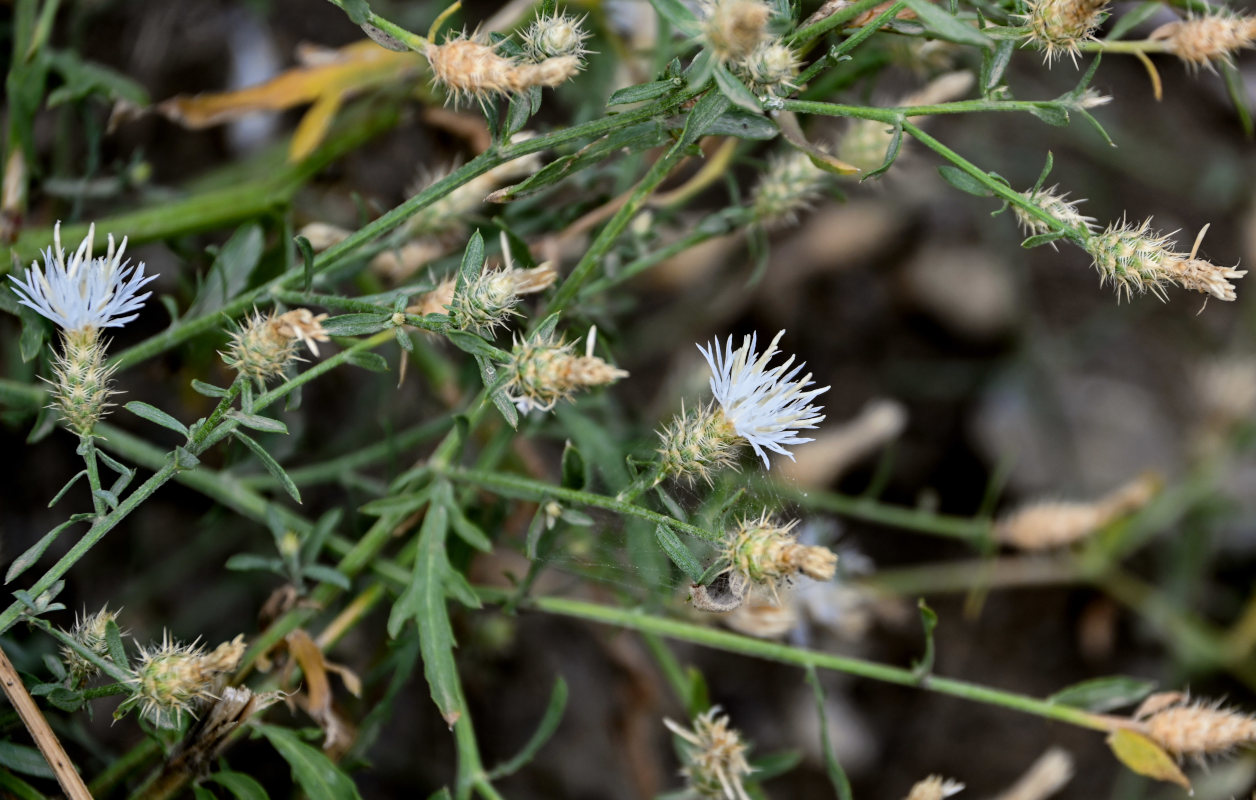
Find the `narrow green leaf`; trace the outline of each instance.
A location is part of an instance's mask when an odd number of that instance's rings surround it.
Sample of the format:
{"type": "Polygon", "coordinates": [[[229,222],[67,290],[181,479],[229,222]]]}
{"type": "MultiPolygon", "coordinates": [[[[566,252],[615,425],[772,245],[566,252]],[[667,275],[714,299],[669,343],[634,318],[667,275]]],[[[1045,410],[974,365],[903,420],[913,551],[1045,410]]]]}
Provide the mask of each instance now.
{"type": "Polygon", "coordinates": [[[109,658],[122,670],[129,670],[129,660],[123,643],[120,629],[114,620],[110,619],[106,624],[105,633],[105,639],[109,654],[109,658]]]}
{"type": "Polygon", "coordinates": [[[842,767],[833,747],[829,733],[824,693],[817,672],[813,666],[807,665],[807,682],[812,686],[816,703],[821,735],[821,743],[825,759],[826,771],[838,800],[853,800],[853,793],[849,780],[842,767]]]}
{"type": "Polygon", "coordinates": [[[445,334],[449,341],[462,351],[475,355],[503,362],[510,360],[510,355],[504,351],[494,346],[478,335],[464,331],[450,330],[445,334]]]}
{"type": "Polygon", "coordinates": [[[74,524],[78,520],[69,520],[55,527],[15,559],[11,564],[5,576],[5,584],[10,583],[35,563],[36,563],[46,550],[67,527],[74,524]]]}
{"type": "Polygon", "coordinates": [[[720,65],[715,70],[714,75],[716,84],[720,91],[732,104],[755,114],[763,113],[761,105],[753,93],[742,81],[730,72],[726,66],[720,65]]]}
{"type": "Polygon", "coordinates": [[[301,503],[299,490],[283,468],[259,443],[237,429],[231,434],[255,454],[269,473],[282,485],[285,490],[297,503],[301,503]]]}
{"type": "Polygon", "coordinates": [[[925,651],[920,661],[913,662],[912,669],[917,680],[922,680],[931,674],[934,664],[935,654],[934,631],[938,622],[938,618],[935,612],[927,606],[923,599],[918,599],[918,608],[925,637],[925,651]]]}
{"type": "Polygon", "coordinates": [[[0,793],[7,797],[11,797],[17,800],[47,800],[46,796],[8,770],[0,770],[0,789],[6,790],[0,793]]]}
{"type": "Polygon", "coordinates": [[[193,797],[197,800],[217,800],[216,796],[209,790],[199,785],[192,785],[193,797]]]}
{"type": "Polygon", "coordinates": [[[245,427],[262,432],[271,433],[287,434],[288,430],[283,422],[274,419],[233,410],[226,415],[230,418],[235,420],[245,427]]]}
{"type": "Polygon", "coordinates": [[[568,489],[580,490],[585,487],[587,480],[587,469],[585,461],[579,450],[569,439],[565,442],[561,460],[561,487],[568,489]]]}
{"type": "Polygon", "coordinates": [[[1087,680],[1067,687],[1046,698],[1049,702],[1100,713],[1132,705],[1142,700],[1156,689],[1156,682],[1128,676],[1109,676],[1087,680]]]}
{"type": "Polygon", "coordinates": [[[374,516],[395,515],[406,515],[418,510],[428,502],[429,496],[429,491],[425,489],[415,493],[395,495],[374,500],[360,506],[358,510],[362,513],[374,516]]]}
{"type": "Polygon", "coordinates": [[[1052,170],[1053,166],[1053,155],[1051,151],[1048,151],[1044,165],[1029,195],[1037,193],[1042,186],[1052,170]]]}
{"type": "Polygon", "coordinates": [[[1054,242],[1068,237],[1068,233],[1062,230],[1058,230],[1032,236],[1024,240],[1021,245],[1024,249],[1029,249],[1054,242]]]}
{"type": "Polygon", "coordinates": [[[1126,13],[1113,23],[1104,39],[1106,41],[1115,41],[1120,39],[1135,28],[1157,14],[1164,6],[1158,2],[1145,2],[1126,13]]]}
{"type": "Polygon", "coordinates": [[[141,418],[158,425],[179,432],[185,436],[189,433],[187,427],[170,415],[151,405],[140,401],[132,401],[125,404],[125,408],[141,418]]]}
{"type": "Polygon", "coordinates": [[[248,286],[249,280],[261,257],[264,247],[264,239],[261,227],[254,222],[242,227],[222,246],[208,272],[196,299],[187,311],[187,317],[201,317],[217,311],[237,296],[248,286]]]}
{"type": "Polygon", "coordinates": [[[284,728],[263,724],[255,724],[255,729],[269,740],[272,745],[289,764],[294,780],[311,800],[352,800],[360,796],[352,779],[338,768],[330,759],[319,750],[301,741],[294,732],[284,728]]]}
{"type": "Polygon", "coordinates": [[[699,99],[687,117],[681,138],[677,145],[682,148],[697,141],[700,137],[706,134],[708,130],[729,108],[731,104],[728,98],[718,92],[708,92],[699,99]]]}
{"type": "Polygon", "coordinates": [[[308,293],[311,289],[314,272],[314,254],[312,246],[308,239],[303,236],[298,236],[294,238],[294,242],[298,250],[301,254],[303,263],[303,291],[308,293]]]}
{"type": "Polygon", "coordinates": [[[659,544],[670,559],[692,582],[696,582],[702,575],[704,570],[702,566],[685,545],[667,526],[660,524],[655,528],[655,535],[659,544]]]}
{"type": "Polygon", "coordinates": [[[351,582],[347,576],[330,566],[315,564],[303,566],[302,574],[309,579],[334,585],[347,591],[351,586],[351,582]]]}
{"type": "Polygon", "coordinates": [[[10,741],[0,741],[0,766],[6,767],[15,772],[40,778],[55,779],[55,774],[39,750],[34,747],[15,743],[10,741]]]}
{"type": "Polygon", "coordinates": [[[940,38],[962,44],[973,45],[984,48],[992,47],[994,43],[991,39],[971,25],[958,19],[927,0],[904,0],[907,7],[912,9],[923,24],[940,38]]]}
{"type": "Polygon", "coordinates": [[[87,475],[87,470],[82,470],[77,473],[61,488],[50,502],[47,507],[51,508],[62,499],[66,492],[76,483],[79,478],[87,475]]]}
{"type": "Polygon", "coordinates": [[[208,776],[208,780],[215,782],[227,789],[238,800],[268,800],[268,796],[263,786],[247,774],[225,770],[220,770],[208,776]]]}
{"type": "Polygon", "coordinates": [[[267,557],[249,553],[238,553],[230,556],[224,565],[226,569],[234,571],[261,571],[274,572],[278,574],[285,574],[285,568],[283,560],[275,557],[267,557]]]}
{"type": "Polygon", "coordinates": [[[1061,105],[1053,103],[1041,103],[1030,106],[1028,110],[1033,116],[1050,125],[1059,127],[1068,126],[1070,119],[1068,110],[1061,105]]]}
{"type": "MultiPolygon", "coordinates": [[[[410,583],[393,607],[388,620],[388,632],[395,639],[408,621],[414,620],[418,626],[424,671],[433,699],[447,723],[452,727],[463,714],[463,704],[453,649],[455,645],[446,602],[445,575],[449,568],[445,550],[445,542],[448,531],[447,503],[438,498],[429,508],[419,533],[418,550],[410,583]]],[[[449,491],[448,484],[441,484],[437,487],[443,495],[449,491]]]]}
{"type": "Polygon", "coordinates": [[[392,313],[356,313],[331,317],[323,321],[323,328],[330,336],[357,336],[373,334],[386,328],[392,323],[392,313]]]}
{"type": "Polygon", "coordinates": [[[228,394],[227,390],[217,386],[195,379],[191,381],[192,388],[198,393],[208,397],[221,398],[228,394]]]}
{"type": "Polygon", "coordinates": [[[113,492],[102,489],[91,492],[93,496],[102,500],[111,510],[116,509],[119,503],[119,499],[113,492]]]}
{"type": "Polygon", "coordinates": [[[542,718],[536,730],[518,754],[490,771],[489,778],[495,780],[513,774],[529,763],[552,736],[562,720],[568,697],[568,688],[564,679],[560,676],[556,680],[542,718]]]}
{"type": "Polygon", "coordinates": [[[120,72],[100,64],[82,60],[73,50],[49,51],[48,65],[62,76],[64,83],[47,96],[46,104],[49,109],[67,102],[80,100],[92,95],[97,95],[110,102],[125,100],[137,106],[147,106],[151,100],[142,85],[120,72]]]}
{"type": "Polygon", "coordinates": [[[938,172],[945,181],[953,187],[970,194],[981,197],[993,196],[991,190],[979,180],[957,167],[950,165],[938,166],[938,172]]]}
{"type": "Polygon", "coordinates": [[[493,548],[491,541],[481,528],[465,517],[460,508],[454,503],[449,506],[451,523],[455,533],[469,545],[474,548],[483,552],[491,552],[493,548]]]}
{"type": "Polygon", "coordinates": [[[484,265],[485,253],[483,238],[480,231],[476,229],[469,240],[462,259],[459,270],[458,288],[460,289],[478,276],[484,265]]]}
{"type": "Polygon", "coordinates": [[[620,89],[614,92],[605,105],[611,106],[642,102],[664,96],[683,87],[684,83],[678,79],[667,79],[634,85],[620,89]]]}
{"type": "Polygon", "coordinates": [[[518,428],[519,410],[501,385],[502,378],[498,373],[498,368],[491,359],[478,354],[474,356],[480,369],[483,383],[487,387],[491,389],[491,399],[505,421],[513,428],[518,428]]]}
{"type": "MultiPolygon", "coordinates": [[[[377,353],[366,351],[358,351],[348,355],[347,361],[355,366],[374,372],[387,372],[389,368],[388,362],[384,357],[377,353]]],[[[395,329],[400,331],[400,328],[395,329]]]]}

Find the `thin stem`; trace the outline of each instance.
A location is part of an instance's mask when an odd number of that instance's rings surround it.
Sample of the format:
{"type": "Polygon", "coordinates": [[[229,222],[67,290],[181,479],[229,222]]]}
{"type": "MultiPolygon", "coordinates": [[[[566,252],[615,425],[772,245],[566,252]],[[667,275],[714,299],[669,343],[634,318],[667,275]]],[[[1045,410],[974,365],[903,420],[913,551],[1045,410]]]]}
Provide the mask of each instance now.
{"type": "Polygon", "coordinates": [[[105,502],[98,494],[101,489],[99,474],[99,469],[93,435],[80,435],[80,448],[82,452],[94,509],[97,519],[106,512],[105,502]]]}
{"type": "Polygon", "coordinates": [[[705,529],[641,507],[614,497],[566,488],[523,477],[479,470],[440,468],[433,467],[433,472],[456,482],[470,483],[506,496],[511,496],[542,502],[548,500],[563,500],[570,503],[601,508],[624,515],[634,517],[709,541],[720,541],[724,536],[705,529]]]}
{"type": "MultiPolygon", "coordinates": [[[[368,9],[362,26],[372,25],[390,37],[411,50],[422,53],[427,43],[427,39],[408,30],[376,14],[368,9]]],[[[344,0],[328,0],[330,2],[348,13],[344,0]]]]}
{"type": "MultiPolygon", "coordinates": [[[[625,609],[561,597],[531,597],[522,601],[522,605],[547,613],[588,620],[654,634],[738,654],[799,666],[836,671],[898,685],[915,687],[942,694],[993,705],[1094,730],[1110,731],[1132,725],[1121,718],[1097,714],[1024,695],[933,675],[919,676],[912,670],[856,658],[833,655],[749,637],[677,620],[648,615],[637,609],[625,609]]],[[[477,593],[485,602],[502,603],[508,595],[500,590],[477,587],[477,593]]]]}
{"type": "Polygon", "coordinates": [[[870,498],[852,497],[816,489],[806,489],[784,482],[772,483],[772,489],[785,495],[805,508],[830,512],[871,523],[949,538],[965,540],[977,544],[989,539],[991,528],[990,521],[941,514],[882,503],[870,498]]]}
{"type": "Polygon", "coordinates": [[[1078,49],[1084,52],[1112,53],[1125,54],[1162,53],[1171,52],[1170,45],[1166,41],[1140,40],[1120,40],[1114,41],[1097,40],[1078,44],[1078,49]]]}
{"type": "Polygon", "coordinates": [[[19,675],[5,653],[0,648],[0,685],[48,764],[62,789],[71,800],[91,800],[92,796],[78,774],[61,744],[25,687],[19,675]]]}

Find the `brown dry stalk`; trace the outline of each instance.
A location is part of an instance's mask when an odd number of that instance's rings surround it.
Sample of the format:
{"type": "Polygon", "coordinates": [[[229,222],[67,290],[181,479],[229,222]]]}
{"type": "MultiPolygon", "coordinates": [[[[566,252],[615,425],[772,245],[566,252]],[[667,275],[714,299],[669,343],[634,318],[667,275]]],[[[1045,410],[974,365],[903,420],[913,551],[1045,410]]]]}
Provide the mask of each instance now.
{"type": "Polygon", "coordinates": [[[0,678],[5,693],[52,770],[59,784],[70,800],[93,800],[91,795],[56,736],[22,682],[20,677],[4,651],[0,647],[0,678]]]}

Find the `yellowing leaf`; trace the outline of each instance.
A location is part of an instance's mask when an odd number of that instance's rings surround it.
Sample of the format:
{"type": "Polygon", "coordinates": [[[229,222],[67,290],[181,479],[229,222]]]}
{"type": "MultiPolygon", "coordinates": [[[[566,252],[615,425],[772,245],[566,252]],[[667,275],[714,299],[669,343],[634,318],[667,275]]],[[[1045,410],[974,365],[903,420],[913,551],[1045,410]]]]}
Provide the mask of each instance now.
{"type": "Polygon", "coordinates": [[[324,137],[342,103],[343,95],[336,93],[326,93],[319,97],[301,119],[293,135],[289,151],[289,160],[294,162],[301,160],[315,150],[324,137]]]}
{"type": "Polygon", "coordinates": [[[791,146],[807,154],[815,166],[828,172],[840,175],[847,175],[859,173],[861,168],[841,160],[830,154],[808,141],[802,131],[794,114],[790,112],[781,111],[776,116],[776,120],[783,136],[791,146]]]}
{"type": "Polygon", "coordinates": [[[1146,736],[1131,730],[1122,729],[1113,732],[1107,739],[1107,743],[1118,760],[1135,773],[1155,779],[1174,783],[1188,790],[1192,789],[1189,781],[1171,756],[1146,736]]]}
{"type": "Polygon", "coordinates": [[[189,129],[199,129],[231,121],[253,112],[282,110],[308,103],[315,103],[299,125],[290,149],[289,160],[296,161],[313,151],[322,140],[337,110],[345,98],[368,88],[404,78],[423,64],[422,56],[414,52],[399,53],[384,49],[368,39],[353,43],[337,50],[319,51],[317,57],[308,57],[303,65],[289,70],[264,83],[236,91],[176,96],[157,104],[153,109],[167,118],[189,129]]]}

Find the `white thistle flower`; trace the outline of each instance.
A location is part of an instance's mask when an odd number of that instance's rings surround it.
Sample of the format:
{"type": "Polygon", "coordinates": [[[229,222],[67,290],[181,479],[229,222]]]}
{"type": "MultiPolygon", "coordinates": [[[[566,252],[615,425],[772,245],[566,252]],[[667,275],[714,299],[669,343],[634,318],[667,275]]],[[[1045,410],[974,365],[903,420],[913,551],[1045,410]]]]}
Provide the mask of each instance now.
{"type": "Polygon", "coordinates": [[[139,293],[140,289],[157,276],[145,276],[143,261],[133,268],[123,258],[127,241],[125,236],[120,247],[116,247],[112,234],[108,238],[108,251],[104,257],[92,258],[94,223],[89,229],[87,236],[67,263],[66,254],[62,246],[59,221],[55,228],[54,247],[45,249],[42,269],[37,261],[26,271],[24,280],[16,276],[10,276],[20,303],[34,310],[68,332],[122,326],[134,319],[151,292],[139,293]]]}
{"type": "Polygon", "coordinates": [[[805,362],[789,370],[796,357],[791,356],[784,363],[769,369],[768,363],[778,351],[776,345],[784,334],[783,330],[776,335],[762,355],[756,354],[757,334],[746,336],[741,346],[734,351],[731,335],[721,350],[718,340],[698,347],[712,370],[710,385],[727,421],[739,436],[747,440],[769,469],[768,450],[793,458],[793,454],[784,447],[813,441],[796,435],[800,429],[813,429],[826,418],[819,413],[823,406],[810,405],[810,401],[830,388],[807,389],[814,384],[810,372],[795,381],[795,376],[805,368],[805,362]]]}

